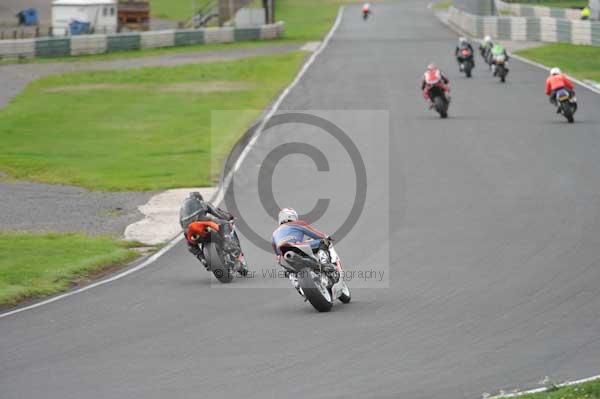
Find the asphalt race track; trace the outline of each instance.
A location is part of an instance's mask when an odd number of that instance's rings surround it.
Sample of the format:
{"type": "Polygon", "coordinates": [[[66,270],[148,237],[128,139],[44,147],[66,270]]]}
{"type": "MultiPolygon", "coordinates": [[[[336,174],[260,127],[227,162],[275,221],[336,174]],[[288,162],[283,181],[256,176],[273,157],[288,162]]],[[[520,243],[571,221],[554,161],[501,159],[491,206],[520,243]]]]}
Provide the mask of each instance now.
{"type": "MultiPolygon", "coordinates": [[[[542,92],[546,71],[513,60],[507,85],[500,85],[479,62],[470,81],[460,75],[452,56],[457,36],[438,22],[421,0],[408,0],[375,6],[373,18],[363,23],[358,7],[348,7],[335,37],[282,105],[282,110],[312,110],[341,127],[357,147],[366,166],[367,186],[365,207],[353,229],[336,245],[349,270],[383,272],[383,279],[352,280],[353,303],[336,305],[330,314],[318,314],[282,279],[262,274],[275,264],[272,255],[243,239],[255,276],[224,287],[211,283],[211,278],[180,244],[150,266],[123,279],[49,305],[0,319],[0,398],[334,398],[478,398],[484,392],[533,387],[546,375],[560,381],[599,374],[600,358],[600,97],[578,87],[580,106],[574,126],[555,114],[542,92]],[[452,81],[453,97],[449,120],[441,120],[423,103],[418,86],[424,67],[432,60],[443,66],[452,81]]],[[[275,225],[260,205],[255,178],[268,153],[287,140],[302,141],[323,151],[329,166],[320,172],[307,155],[289,155],[281,160],[274,172],[273,184],[276,201],[308,213],[319,198],[331,198],[329,209],[316,225],[327,231],[335,230],[349,212],[357,185],[348,153],[331,137],[312,127],[291,122],[264,133],[236,175],[234,192],[240,213],[259,236],[268,237],[275,225]]]]}

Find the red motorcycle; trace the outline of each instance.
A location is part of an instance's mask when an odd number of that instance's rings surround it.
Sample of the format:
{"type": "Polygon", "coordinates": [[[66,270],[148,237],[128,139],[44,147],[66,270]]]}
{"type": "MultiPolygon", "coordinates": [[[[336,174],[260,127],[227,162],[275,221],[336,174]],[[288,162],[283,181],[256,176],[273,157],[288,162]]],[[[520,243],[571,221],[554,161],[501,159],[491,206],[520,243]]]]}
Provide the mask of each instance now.
{"type": "Polygon", "coordinates": [[[431,102],[430,109],[435,109],[439,114],[442,119],[448,118],[448,113],[450,98],[447,94],[448,89],[441,80],[433,81],[426,80],[426,85],[424,91],[424,97],[431,102]]]}

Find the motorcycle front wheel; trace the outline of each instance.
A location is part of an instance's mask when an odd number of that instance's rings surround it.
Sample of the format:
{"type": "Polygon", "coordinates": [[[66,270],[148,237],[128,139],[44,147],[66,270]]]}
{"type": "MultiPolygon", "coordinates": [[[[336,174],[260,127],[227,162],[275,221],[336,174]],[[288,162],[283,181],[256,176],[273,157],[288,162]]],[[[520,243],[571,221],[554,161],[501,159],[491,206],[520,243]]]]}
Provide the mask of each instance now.
{"type": "Polygon", "coordinates": [[[467,61],[465,64],[464,70],[467,78],[471,78],[472,74],[472,69],[473,69],[471,61],[467,61]]]}
{"type": "Polygon", "coordinates": [[[299,275],[299,284],[305,296],[315,309],[320,312],[327,312],[331,310],[333,303],[331,293],[322,280],[320,275],[316,273],[310,268],[304,268],[299,275]]]}
{"type": "Polygon", "coordinates": [[[447,118],[447,110],[445,102],[443,98],[439,96],[438,96],[434,98],[435,107],[441,118],[447,118]]]}

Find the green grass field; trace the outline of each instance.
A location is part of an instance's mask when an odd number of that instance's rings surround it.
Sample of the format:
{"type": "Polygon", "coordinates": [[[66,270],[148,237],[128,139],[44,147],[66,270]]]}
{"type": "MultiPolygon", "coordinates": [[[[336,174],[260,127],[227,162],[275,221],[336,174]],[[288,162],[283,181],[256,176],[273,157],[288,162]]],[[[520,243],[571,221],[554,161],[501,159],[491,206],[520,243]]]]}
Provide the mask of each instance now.
{"type": "Polygon", "coordinates": [[[104,237],[88,237],[76,234],[48,234],[0,233],[0,301],[0,305],[12,305],[29,298],[54,294],[68,289],[74,280],[85,277],[105,267],[124,263],[136,257],[137,253],[130,249],[131,244],[104,237]]]}
{"type": "MultiPolygon", "coordinates": [[[[276,0],[276,19],[285,21],[286,25],[286,40],[320,40],[330,28],[337,14],[340,4],[357,3],[359,0],[276,0]]],[[[171,19],[181,21],[190,19],[192,14],[191,0],[152,0],[151,4],[152,10],[152,14],[160,18],[171,19]]],[[[197,4],[203,4],[204,0],[198,0],[197,4]]]]}
{"type": "Polygon", "coordinates": [[[523,399],[600,399],[600,382],[599,380],[563,388],[554,389],[547,392],[521,396],[518,398],[523,399]]]}
{"type": "Polygon", "coordinates": [[[439,1],[433,4],[432,8],[435,10],[446,10],[450,8],[451,5],[452,7],[453,2],[450,0],[442,0],[444,1],[439,1]]]}
{"type": "Polygon", "coordinates": [[[276,95],[295,75],[306,55],[298,52],[281,55],[249,58],[236,61],[181,66],[177,67],[79,73],[47,77],[33,83],[8,106],[0,111],[0,169],[16,179],[75,185],[98,190],[154,190],[181,187],[213,185],[220,169],[211,171],[210,165],[220,164],[239,137],[276,95]],[[219,142],[211,142],[211,114],[212,110],[256,110],[237,114],[219,127],[223,130],[216,133],[219,142]]]}
{"type": "Polygon", "coordinates": [[[207,3],[207,0],[151,0],[150,3],[152,16],[163,19],[170,19],[180,21],[186,21],[191,19],[196,9],[193,7],[194,3],[199,7],[207,3]]]}
{"type": "Polygon", "coordinates": [[[565,44],[547,44],[539,47],[518,51],[517,54],[549,67],[559,66],[566,74],[582,79],[588,79],[600,82],[600,47],[565,44]]]}
{"type": "Polygon", "coordinates": [[[340,5],[358,1],[330,0],[277,0],[276,18],[285,22],[285,35],[286,39],[292,40],[313,41],[322,39],[331,27],[337,15],[340,5]]]}

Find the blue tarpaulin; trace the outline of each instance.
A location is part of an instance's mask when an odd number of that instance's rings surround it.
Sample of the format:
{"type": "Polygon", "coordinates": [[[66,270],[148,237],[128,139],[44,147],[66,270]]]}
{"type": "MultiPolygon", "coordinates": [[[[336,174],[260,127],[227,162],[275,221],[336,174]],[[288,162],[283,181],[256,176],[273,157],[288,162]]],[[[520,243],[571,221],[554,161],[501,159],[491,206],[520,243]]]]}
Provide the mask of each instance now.
{"type": "Polygon", "coordinates": [[[69,25],[70,34],[73,35],[77,35],[86,34],[90,32],[90,22],[76,20],[72,20],[69,25]]]}
{"type": "Polygon", "coordinates": [[[34,9],[30,8],[19,12],[17,16],[20,25],[30,26],[37,25],[38,23],[38,14],[36,9],[34,9]]]}

